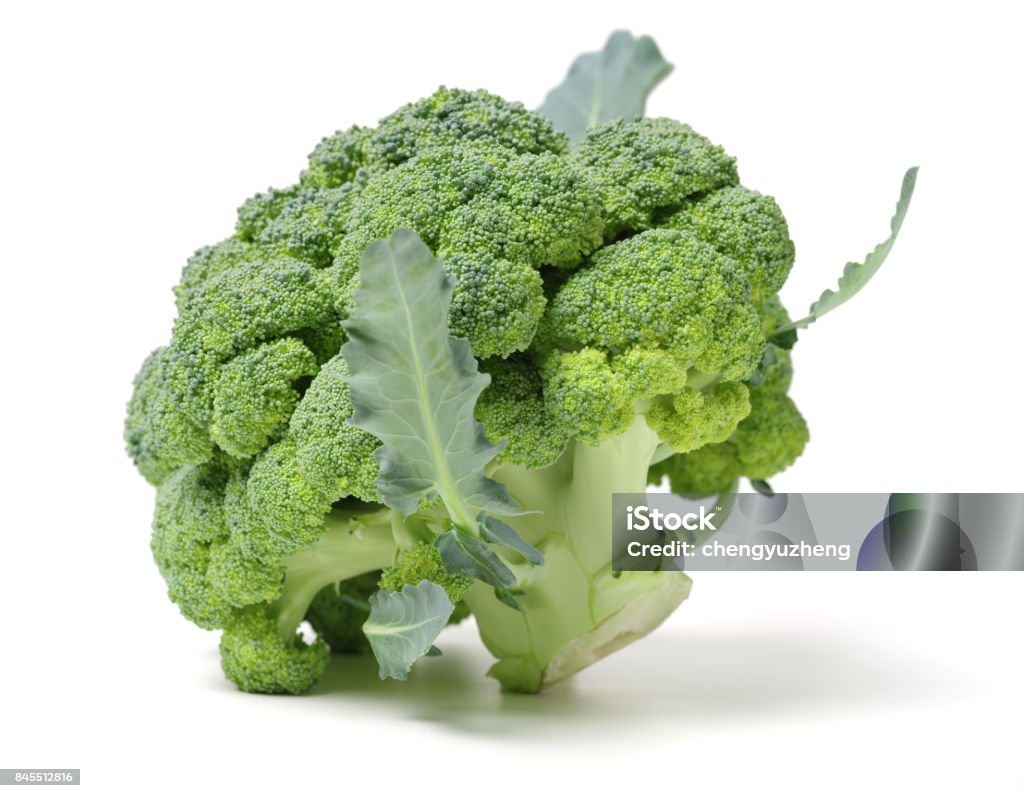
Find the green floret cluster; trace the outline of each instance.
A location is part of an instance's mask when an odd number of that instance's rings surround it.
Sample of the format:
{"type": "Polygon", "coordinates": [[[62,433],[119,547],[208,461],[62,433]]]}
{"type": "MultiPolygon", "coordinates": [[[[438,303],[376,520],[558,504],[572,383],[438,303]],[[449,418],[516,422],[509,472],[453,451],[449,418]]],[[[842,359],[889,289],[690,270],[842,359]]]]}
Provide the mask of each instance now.
{"type": "Polygon", "coordinates": [[[608,492],[640,490],[667,475],[675,489],[693,494],[729,490],[739,478],[766,479],[795,461],[807,440],[807,429],[789,396],[790,354],[768,341],[770,331],[789,321],[775,296],[793,264],[793,245],[775,200],[741,186],[734,158],[686,125],[670,119],[613,120],[593,127],[573,144],[542,115],[486,92],[443,89],[384,118],[378,126],[345,129],[317,143],[295,184],[258,193],[241,204],[235,234],[189,257],[175,292],[178,313],[169,342],[149,355],[136,378],[124,432],[129,452],[143,476],[157,488],[151,550],[173,600],[188,619],[206,629],[222,629],[223,672],[244,691],[299,693],[316,683],[330,652],[365,651],[369,598],[379,589],[393,596],[427,582],[442,587],[457,619],[471,610],[497,663],[493,672],[508,689],[535,691],[655,627],[689,591],[683,575],[611,573],[604,529],[608,492]],[[382,499],[381,472],[392,467],[375,436],[354,424],[350,366],[341,352],[361,284],[360,266],[368,246],[410,228],[439,260],[452,284],[447,329],[464,340],[488,380],[474,414],[497,451],[487,473],[529,512],[496,527],[455,528],[436,498],[404,518],[382,499]],[[446,531],[507,586],[496,592],[451,564],[434,544],[446,531]],[[498,567],[456,534],[483,535],[508,565],[498,567]],[[317,634],[309,644],[297,633],[304,620],[317,634]]]}
{"type": "Polygon", "coordinates": [[[747,410],[738,422],[731,425],[729,433],[717,438],[707,438],[701,446],[688,449],[673,447],[678,453],[653,465],[650,472],[651,483],[658,484],[666,475],[673,492],[704,496],[732,490],[742,476],[752,480],[765,480],[792,465],[802,452],[809,439],[808,427],[795,404],[787,394],[792,376],[790,353],[772,345],[769,357],[771,364],[766,367],[761,381],[748,390],[747,410]]]}
{"type": "Polygon", "coordinates": [[[686,199],[738,184],[735,159],[686,125],[667,119],[656,118],[627,122],[616,120],[590,131],[574,153],[575,159],[591,174],[604,210],[606,237],[612,237],[653,227],[657,215],[679,207],[686,199]]]}
{"type": "Polygon", "coordinates": [[[463,575],[447,573],[438,550],[435,546],[422,542],[411,549],[402,552],[393,566],[385,569],[379,580],[379,587],[399,592],[405,585],[415,585],[425,579],[442,587],[452,602],[457,603],[463,599],[473,585],[473,579],[463,575]]]}

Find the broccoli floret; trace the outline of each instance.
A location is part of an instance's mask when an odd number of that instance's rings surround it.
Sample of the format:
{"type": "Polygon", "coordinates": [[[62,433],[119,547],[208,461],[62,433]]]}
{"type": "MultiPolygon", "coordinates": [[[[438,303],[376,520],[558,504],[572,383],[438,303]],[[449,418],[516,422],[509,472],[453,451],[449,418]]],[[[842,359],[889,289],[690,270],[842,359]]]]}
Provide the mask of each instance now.
{"type": "Polygon", "coordinates": [[[450,311],[450,327],[452,334],[469,339],[474,353],[479,357],[504,356],[527,348],[532,340],[546,303],[540,273],[526,262],[516,263],[484,255],[474,256],[457,253],[445,258],[445,271],[456,281],[450,311]]]}
{"type": "MultiPolygon", "coordinates": [[[[772,362],[765,371],[760,383],[749,388],[749,411],[728,437],[684,454],[677,454],[651,467],[651,479],[658,482],[667,474],[673,490],[680,493],[706,495],[733,490],[738,479],[764,480],[786,469],[800,456],[809,438],[806,423],[792,399],[786,395],[792,376],[791,358],[788,352],[772,346],[772,362]]],[[[689,450],[673,447],[681,453],[689,450]]]]}
{"type": "Polygon", "coordinates": [[[752,480],[763,480],[791,466],[803,451],[809,439],[806,423],[792,399],[785,395],[769,393],[755,395],[751,405],[751,414],[737,428],[734,439],[742,474],[752,480]]]}
{"type": "Polygon", "coordinates": [[[237,209],[236,236],[227,242],[250,243],[257,241],[266,227],[279,217],[285,207],[301,193],[299,186],[293,186],[282,189],[270,188],[249,198],[237,209]]]}
{"type": "Polygon", "coordinates": [[[496,143],[515,153],[563,153],[567,145],[566,137],[552,129],[549,123],[540,115],[485,91],[468,91],[441,87],[431,96],[405,106],[382,120],[370,140],[369,148],[372,160],[397,165],[432,147],[448,148],[464,142],[483,141],[496,143]]]}
{"type": "Polygon", "coordinates": [[[292,385],[302,377],[311,377],[317,373],[316,357],[296,338],[283,338],[248,351],[228,363],[221,372],[215,389],[213,418],[210,430],[211,437],[223,450],[237,457],[247,457],[259,454],[287,423],[301,395],[292,385]]]}
{"type": "Polygon", "coordinates": [[[405,585],[415,585],[425,580],[443,587],[453,604],[460,602],[472,587],[475,579],[462,575],[449,573],[445,568],[437,548],[427,543],[420,543],[413,548],[402,552],[394,566],[384,569],[379,584],[381,588],[399,592],[405,585]]]}
{"type": "Polygon", "coordinates": [[[630,395],[641,400],[651,399],[659,395],[674,394],[682,390],[685,386],[689,377],[689,362],[680,354],[667,349],[648,348],[637,346],[632,347],[613,357],[611,363],[613,372],[623,381],[630,395]]]}
{"type": "Polygon", "coordinates": [[[222,599],[233,607],[241,607],[275,600],[281,593],[284,570],[283,565],[267,563],[253,556],[239,546],[237,538],[216,541],[211,545],[207,577],[212,588],[222,599]]]}
{"type": "Polygon", "coordinates": [[[663,398],[649,409],[645,416],[648,424],[664,443],[677,452],[689,452],[710,443],[720,443],[735,431],[739,422],[750,414],[751,408],[747,386],[742,383],[720,382],[703,392],[694,388],[686,388],[675,396],[663,398]]]}
{"type": "Polygon", "coordinates": [[[265,559],[280,559],[316,542],[323,530],[324,519],[331,506],[331,498],[304,479],[297,457],[297,444],[293,437],[287,436],[269,447],[256,458],[249,474],[246,489],[248,505],[260,520],[260,531],[250,530],[249,538],[259,535],[259,539],[250,542],[265,559]]]}
{"type": "Polygon", "coordinates": [[[124,435],[128,451],[142,475],[153,484],[159,484],[182,465],[193,465],[205,462],[213,455],[213,446],[202,428],[181,412],[173,400],[164,379],[164,361],[167,350],[165,346],[149,354],[134,382],[134,391],[128,406],[124,435]]]}
{"type": "Polygon", "coordinates": [[[368,148],[372,133],[371,129],[358,126],[354,126],[346,130],[338,132],[321,140],[308,157],[309,167],[300,175],[300,183],[311,188],[336,188],[354,180],[359,169],[369,164],[368,148]]]}
{"type": "Polygon", "coordinates": [[[327,664],[329,653],[326,644],[318,639],[313,645],[307,645],[296,632],[290,640],[282,640],[273,614],[266,605],[254,605],[236,611],[225,626],[220,645],[222,667],[225,675],[241,689],[249,692],[299,694],[308,690],[319,678],[327,664]]]}
{"type": "Polygon", "coordinates": [[[659,485],[667,475],[671,491],[685,495],[706,496],[736,491],[739,477],[737,472],[735,450],[731,444],[726,443],[719,445],[708,445],[689,453],[672,455],[650,466],[648,476],[649,484],[659,485]]]}
{"type": "Polygon", "coordinates": [[[565,450],[571,436],[571,428],[557,418],[545,403],[541,373],[530,361],[521,358],[504,360],[496,358],[481,365],[490,376],[491,382],[479,397],[476,407],[477,418],[484,424],[489,440],[505,442],[497,458],[499,462],[518,464],[538,469],[552,465],[565,450]]]}
{"type": "Polygon", "coordinates": [[[327,277],[308,263],[282,258],[265,263],[248,263],[219,273],[206,282],[184,307],[176,322],[172,340],[163,357],[163,378],[175,405],[196,424],[207,427],[213,412],[213,395],[220,369],[232,357],[262,341],[334,321],[333,293],[327,277]]]}
{"type": "Polygon", "coordinates": [[[740,423],[732,437],[724,443],[707,445],[693,452],[673,456],[653,466],[650,473],[652,481],[657,482],[667,474],[673,491],[684,494],[707,495],[734,490],[738,479],[743,476],[753,480],[765,480],[789,467],[801,454],[809,438],[806,423],[791,399],[787,396],[775,397],[770,401],[760,399],[756,393],[751,394],[752,409],[746,420],[740,423]]]}
{"type": "Polygon", "coordinates": [[[718,374],[731,381],[747,378],[760,363],[766,340],[756,308],[749,299],[749,283],[736,263],[689,234],[667,230],[650,230],[597,251],[586,266],[571,276],[552,299],[542,321],[541,335],[570,347],[593,346],[618,352],[632,346],[669,350],[674,357],[684,359],[703,372],[718,374]]]}
{"type": "Polygon", "coordinates": [[[573,267],[601,243],[602,221],[598,197],[583,172],[564,159],[548,153],[511,156],[500,148],[476,146],[465,149],[465,156],[452,163],[451,179],[460,191],[459,204],[448,213],[441,228],[438,249],[443,256],[451,252],[489,252],[501,258],[557,267],[573,267]]]}
{"type": "Polygon", "coordinates": [[[335,188],[312,189],[288,201],[277,216],[265,226],[259,236],[258,241],[261,251],[270,257],[280,256],[294,258],[322,268],[331,262],[345,231],[346,223],[360,188],[350,182],[335,188]]]}
{"type": "Polygon", "coordinates": [[[201,248],[188,260],[183,270],[181,281],[174,289],[178,310],[183,312],[190,298],[199,291],[212,278],[221,273],[241,266],[248,263],[260,263],[264,258],[258,247],[239,238],[232,237],[214,245],[201,248]]]}
{"type": "Polygon", "coordinates": [[[730,186],[685,202],[682,207],[662,222],[661,226],[691,232],[737,262],[743,269],[750,283],[754,300],[770,297],[782,287],[793,264],[795,252],[786,221],[774,199],[741,186],[730,186]]]}
{"type": "MultiPolygon", "coordinates": [[[[450,272],[457,278],[452,306],[452,328],[469,338],[477,356],[504,355],[527,348],[545,304],[539,266],[571,267],[601,243],[602,224],[596,194],[580,172],[565,159],[550,153],[520,154],[491,142],[479,142],[429,149],[373,179],[361,193],[348,220],[349,232],[340,246],[334,267],[341,282],[352,281],[366,245],[403,227],[414,229],[450,264],[450,272]]],[[[350,305],[353,285],[336,300],[341,313],[350,305]]]]}
{"type": "Polygon", "coordinates": [[[336,501],[348,495],[370,502],[379,500],[376,484],[379,467],[373,453],[380,444],[374,437],[348,423],[353,411],[350,390],[346,380],[348,368],[343,356],[337,355],[323,366],[309,387],[291,418],[290,430],[295,442],[298,467],[304,479],[319,492],[336,501]]]}
{"type": "Polygon", "coordinates": [[[457,253],[488,256],[535,265],[573,266],[601,243],[602,223],[597,195],[583,173],[566,159],[551,153],[518,153],[490,141],[467,142],[449,147],[429,149],[371,180],[356,201],[349,223],[349,233],[340,247],[337,263],[343,274],[354,275],[363,251],[371,241],[387,236],[400,227],[414,229],[442,257],[457,253]]]}
{"type": "Polygon", "coordinates": [[[633,421],[633,399],[624,380],[615,374],[611,368],[605,353],[593,348],[585,348],[579,351],[557,352],[546,357],[543,366],[544,394],[547,407],[564,428],[571,431],[573,436],[589,443],[597,444],[602,440],[624,432],[633,421]]]}
{"type": "Polygon", "coordinates": [[[230,614],[230,604],[215,589],[208,576],[211,544],[226,538],[228,533],[223,503],[224,490],[231,473],[227,465],[219,459],[208,463],[180,468],[162,482],[158,490],[152,528],[151,549],[155,560],[168,586],[168,595],[178,606],[183,615],[201,628],[212,629],[222,627],[230,614]]]}
{"type": "Polygon", "coordinates": [[[583,166],[598,190],[604,210],[606,235],[613,238],[624,231],[640,231],[651,227],[657,212],[677,207],[688,197],[698,193],[736,184],[738,180],[734,159],[688,126],[670,119],[658,118],[626,122],[616,120],[592,129],[574,152],[574,159],[583,166]]]}

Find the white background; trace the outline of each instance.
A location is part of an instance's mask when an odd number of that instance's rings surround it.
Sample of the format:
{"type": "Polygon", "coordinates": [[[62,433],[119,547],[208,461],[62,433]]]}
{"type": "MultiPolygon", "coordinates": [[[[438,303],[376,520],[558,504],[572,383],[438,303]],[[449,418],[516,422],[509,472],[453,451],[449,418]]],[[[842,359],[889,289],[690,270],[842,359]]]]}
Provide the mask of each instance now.
{"type": "Polygon", "coordinates": [[[370,665],[335,664],[315,695],[298,699],[243,695],[221,679],[214,635],[190,627],[167,601],[147,547],[152,494],[123,454],[119,430],[132,376],[147,352],[167,339],[174,313],[170,289],[191,250],[227,235],[238,203],[258,189],[292,182],[318,138],[353,123],[368,123],[441,85],[489,89],[535,107],[579,51],[596,49],[617,26],[654,35],[676,70],[649,103],[648,113],[685,120],[738,157],[744,183],[776,196],[788,216],[799,259],[782,296],[799,311],[885,234],[905,166],[921,165],[917,195],[890,261],[862,296],[806,333],[796,351],[795,397],[809,420],[813,439],[801,462],[774,481],[777,489],[799,491],[1019,491],[1024,434],[1020,413],[1022,150],[1020,29],[1014,4],[564,3],[334,3],[11,4],[0,13],[0,161],[3,514],[0,518],[0,767],[82,767],[87,795],[298,791],[560,795],[621,790],[688,794],[898,792],[1002,794],[1023,791],[1021,574],[700,575],[691,600],[656,634],[540,697],[503,697],[483,674],[489,660],[470,627],[447,632],[442,659],[421,664],[408,684],[378,683],[370,665]]]}

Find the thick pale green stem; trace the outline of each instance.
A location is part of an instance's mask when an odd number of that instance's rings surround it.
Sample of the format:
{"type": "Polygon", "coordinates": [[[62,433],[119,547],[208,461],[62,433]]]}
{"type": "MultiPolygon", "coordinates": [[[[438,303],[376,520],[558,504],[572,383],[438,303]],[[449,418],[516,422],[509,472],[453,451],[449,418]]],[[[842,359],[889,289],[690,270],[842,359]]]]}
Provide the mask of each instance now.
{"type": "Polygon", "coordinates": [[[573,477],[566,499],[567,529],[568,539],[586,573],[593,578],[610,566],[612,527],[612,494],[617,493],[642,493],[646,492],[648,468],[660,441],[639,415],[626,432],[597,446],[577,445],[573,453],[573,477]]]}
{"type": "Polygon", "coordinates": [[[524,594],[517,599],[523,612],[516,611],[499,602],[488,587],[477,584],[467,598],[485,644],[499,660],[490,672],[509,690],[532,692],[565,678],[653,630],[689,595],[690,579],[679,572],[648,573],[639,571],[614,576],[611,569],[612,493],[645,492],[648,467],[659,441],[640,416],[627,432],[596,447],[576,443],[552,468],[536,471],[504,465],[493,473],[524,506],[540,510],[542,514],[508,519],[520,534],[544,553],[544,566],[516,569],[523,577],[524,594]]]}
{"type": "Polygon", "coordinates": [[[286,642],[292,639],[314,596],[326,585],[355,577],[368,572],[382,569],[392,564],[397,548],[391,525],[391,510],[365,515],[355,515],[334,511],[327,516],[325,531],[316,543],[290,557],[286,563],[286,574],[281,595],[275,603],[280,634],[286,642]]]}

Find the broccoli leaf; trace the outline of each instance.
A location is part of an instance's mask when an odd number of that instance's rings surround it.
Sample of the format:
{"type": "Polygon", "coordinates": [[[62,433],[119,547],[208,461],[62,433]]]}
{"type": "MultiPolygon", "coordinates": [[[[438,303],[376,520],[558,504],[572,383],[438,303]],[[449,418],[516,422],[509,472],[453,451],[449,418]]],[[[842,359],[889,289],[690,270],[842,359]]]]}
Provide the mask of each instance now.
{"type": "Polygon", "coordinates": [[[837,292],[827,288],[817,301],[811,305],[807,316],[777,329],[772,333],[776,343],[784,348],[791,348],[796,336],[791,338],[784,335],[790,331],[806,328],[819,318],[843,304],[859,292],[881,267],[889,253],[901,228],[910,204],[915,185],[918,167],[911,167],[905,174],[898,203],[890,224],[891,228],[891,235],[879,244],[865,258],[863,263],[848,262],[840,278],[837,292]]]}
{"type": "Polygon", "coordinates": [[[438,537],[434,545],[438,550],[446,570],[451,573],[473,577],[497,588],[505,588],[516,584],[516,578],[499,556],[480,540],[454,528],[438,537]]]}
{"type": "Polygon", "coordinates": [[[355,411],[349,423],[377,437],[383,444],[375,453],[380,465],[379,490],[383,503],[409,517],[425,501],[440,496],[455,523],[475,532],[475,508],[511,515],[520,511],[502,486],[484,476],[484,468],[499,450],[487,441],[482,425],[474,419],[475,402],[490,378],[480,373],[467,341],[449,336],[448,313],[453,287],[440,263],[413,230],[399,229],[388,239],[376,241],[367,248],[361,263],[353,313],[343,325],[349,340],[341,350],[351,372],[347,378],[355,411]]]}
{"type": "Polygon", "coordinates": [[[672,65],[664,60],[655,42],[648,35],[637,38],[627,31],[616,31],[611,35],[602,51],[580,55],[572,64],[564,81],[547,95],[538,111],[550,120],[555,128],[567,134],[572,142],[581,140],[588,128],[619,118],[628,121],[643,117],[647,95],[672,71],[672,65]]]}
{"type": "Polygon", "coordinates": [[[433,642],[447,623],[454,607],[443,588],[425,580],[416,585],[407,585],[400,591],[380,590],[370,597],[370,616],[362,627],[378,662],[380,678],[404,679],[415,661],[435,650],[433,642]]]}
{"type": "Polygon", "coordinates": [[[478,519],[482,536],[485,541],[507,547],[522,555],[526,560],[535,565],[543,565],[543,556],[535,547],[524,541],[512,527],[498,519],[488,515],[481,513],[478,519]]]}

